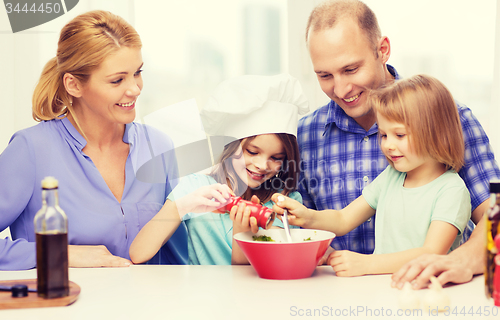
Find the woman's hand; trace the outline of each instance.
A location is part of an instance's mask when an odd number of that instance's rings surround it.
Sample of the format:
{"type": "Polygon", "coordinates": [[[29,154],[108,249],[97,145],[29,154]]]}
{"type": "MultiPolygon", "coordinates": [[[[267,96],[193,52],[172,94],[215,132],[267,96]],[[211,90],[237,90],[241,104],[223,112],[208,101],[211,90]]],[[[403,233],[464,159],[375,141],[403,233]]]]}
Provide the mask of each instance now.
{"type": "MultiPolygon", "coordinates": [[[[237,233],[242,232],[252,231],[252,233],[257,233],[259,229],[257,220],[255,217],[251,217],[251,209],[246,207],[246,203],[241,203],[237,206],[232,206],[230,213],[230,218],[233,222],[233,234],[237,233]]],[[[261,202],[257,196],[253,195],[251,199],[251,202],[259,204],[261,202]]]]}
{"type": "Polygon", "coordinates": [[[346,250],[342,250],[340,251],[333,251],[330,255],[328,259],[327,264],[331,265],[337,276],[346,277],[356,276],[360,276],[365,274],[367,259],[370,256],[346,250]]]}
{"type": "Polygon", "coordinates": [[[90,246],[86,245],[68,245],[68,257],[69,267],[127,267],[133,264],[129,260],[116,256],[112,255],[107,248],[103,245],[90,246]]]}
{"type": "Polygon", "coordinates": [[[309,223],[313,218],[313,212],[299,202],[295,200],[285,196],[279,193],[275,193],[271,199],[275,204],[273,206],[273,210],[279,217],[282,220],[284,209],[288,209],[288,218],[289,224],[307,228],[309,223]]]}
{"type": "Polygon", "coordinates": [[[182,218],[186,214],[190,212],[197,213],[201,213],[215,211],[226,203],[233,193],[227,185],[218,183],[212,185],[204,186],[199,188],[193,192],[175,201],[179,215],[182,218]]]}

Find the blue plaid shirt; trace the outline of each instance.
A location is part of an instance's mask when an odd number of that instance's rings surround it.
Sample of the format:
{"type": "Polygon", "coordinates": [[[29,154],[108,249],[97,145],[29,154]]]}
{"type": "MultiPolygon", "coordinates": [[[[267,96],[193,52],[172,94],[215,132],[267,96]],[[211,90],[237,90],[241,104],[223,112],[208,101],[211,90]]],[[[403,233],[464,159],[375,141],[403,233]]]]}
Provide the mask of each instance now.
{"type": "MultiPolygon", "coordinates": [[[[376,123],[367,132],[350,117],[333,101],[299,120],[298,137],[301,159],[301,170],[299,190],[307,207],[317,210],[331,209],[340,210],[360,196],[364,187],[376,178],[389,165],[379,146],[376,123]]],[[[482,127],[468,107],[457,103],[463,130],[466,150],[465,155],[465,165],[459,173],[470,191],[472,211],[489,197],[489,180],[500,177],[500,171],[496,163],[487,137],[482,127]]],[[[375,242],[375,215],[348,234],[335,238],[331,245],[337,250],[348,250],[366,254],[373,253],[375,242]]],[[[468,229],[464,234],[465,241],[469,237],[474,224],[470,220],[468,229]]],[[[400,79],[395,69],[388,65],[388,69],[396,79],[400,79]]]]}

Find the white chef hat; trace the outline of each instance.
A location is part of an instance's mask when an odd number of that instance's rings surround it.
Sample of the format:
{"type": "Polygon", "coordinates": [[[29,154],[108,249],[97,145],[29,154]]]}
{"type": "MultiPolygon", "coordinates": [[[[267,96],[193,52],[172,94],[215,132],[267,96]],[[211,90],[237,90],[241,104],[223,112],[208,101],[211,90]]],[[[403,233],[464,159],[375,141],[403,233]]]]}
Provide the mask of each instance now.
{"type": "Polygon", "coordinates": [[[273,76],[246,75],[230,79],[223,82],[218,86],[201,111],[201,118],[206,133],[213,136],[223,136],[238,139],[261,134],[272,133],[288,133],[296,136],[299,116],[309,111],[308,102],[297,79],[286,73],[273,76]]]}

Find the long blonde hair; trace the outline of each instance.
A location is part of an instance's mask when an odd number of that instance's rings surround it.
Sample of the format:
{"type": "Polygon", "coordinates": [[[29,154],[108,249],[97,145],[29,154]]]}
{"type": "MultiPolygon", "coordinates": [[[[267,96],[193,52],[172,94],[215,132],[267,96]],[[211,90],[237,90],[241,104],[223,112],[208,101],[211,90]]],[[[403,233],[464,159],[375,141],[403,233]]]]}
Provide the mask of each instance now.
{"type": "Polygon", "coordinates": [[[134,28],[122,18],[109,12],[97,10],[79,15],[63,27],[59,39],[56,57],[48,61],[43,70],[33,94],[32,103],[33,118],[37,121],[50,120],[64,117],[71,113],[75,117],[72,105],[72,97],[66,90],[63,83],[63,78],[66,73],[71,74],[82,83],[86,83],[94,70],[98,68],[105,58],[122,47],[142,48],[142,43],[138,34],[134,28]]]}
{"type": "MultiPolygon", "coordinates": [[[[456,104],[450,92],[439,80],[427,75],[417,75],[410,78],[396,81],[392,85],[370,92],[369,102],[379,115],[396,122],[403,123],[409,132],[410,146],[418,155],[427,155],[439,162],[446,165],[447,169],[452,169],[458,172],[464,164],[464,158],[465,148],[460,120],[456,104]]],[[[392,161],[388,158],[389,163],[393,165],[392,161]]]]}

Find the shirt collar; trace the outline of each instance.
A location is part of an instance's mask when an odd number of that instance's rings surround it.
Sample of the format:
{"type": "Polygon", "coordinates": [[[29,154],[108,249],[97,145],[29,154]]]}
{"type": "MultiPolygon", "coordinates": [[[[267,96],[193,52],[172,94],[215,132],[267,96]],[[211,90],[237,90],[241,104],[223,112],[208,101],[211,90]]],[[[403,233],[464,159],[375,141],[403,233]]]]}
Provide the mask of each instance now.
{"type": "Polygon", "coordinates": [[[129,144],[133,144],[135,140],[136,131],[134,130],[133,129],[133,123],[128,123],[125,125],[125,129],[123,137],[123,142],[129,144]]]}
{"type": "MultiPolygon", "coordinates": [[[[366,132],[354,119],[347,115],[341,107],[337,103],[332,100],[331,99],[328,105],[328,110],[326,123],[324,129],[323,135],[327,132],[334,122],[340,130],[356,133],[363,133],[369,135],[373,134],[378,132],[378,127],[376,123],[366,132]]],[[[397,71],[393,66],[386,64],[387,68],[389,72],[396,80],[400,80],[400,76],[397,71]]]]}
{"type": "MultiPolygon", "coordinates": [[[[82,136],[69,120],[66,116],[65,118],[61,119],[55,119],[55,121],[60,121],[65,129],[67,137],[70,138],[76,142],[75,145],[80,151],[85,147],[87,143],[86,139],[82,136]]],[[[132,128],[133,128],[133,123],[129,123],[125,125],[125,129],[123,139],[124,142],[128,144],[133,144],[135,132],[132,128]]]]}
{"type": "Polygon", "coordinates": [[[67,134],[67,137],[70,138],[76,142],[75,145],[80,151],[85,147],[87,143],[86,139],[82,136],[69,120],[66,116],[64,119],[58,120],[57,119],[54,121],[60,121],[64,127],[67,134]]]}

